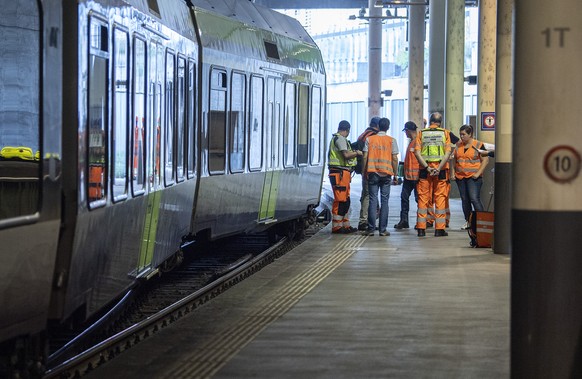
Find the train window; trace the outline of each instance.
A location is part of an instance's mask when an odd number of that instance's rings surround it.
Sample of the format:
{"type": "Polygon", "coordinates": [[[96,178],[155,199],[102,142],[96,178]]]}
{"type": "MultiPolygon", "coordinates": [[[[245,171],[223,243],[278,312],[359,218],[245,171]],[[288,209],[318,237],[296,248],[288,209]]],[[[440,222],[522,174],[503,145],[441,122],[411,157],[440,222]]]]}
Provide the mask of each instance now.
{"type": "Polygon", "coordinates": [[[295,83],[287,82],[285,85],[284,112],[284,136],[283,134],[284,163],[285,167],[293,167],[294,165],[295,130],[295,83]]]}
{"type": "Polygon", "coordinates": [[[265,48],[267,57],[273,59],[280,60],[280,56],[279,54],[277,45],[274,43],[266,41],[264,41],[265,48]]]}
{"type": "Polygon", "coordinates": [[[174,82],[175,66],[175,58],[173,53],[169,52],[166,55],[166,74],[165,97],[165,165],[164,180],[166,186],[173,184],[174,180],[175,164],[173,157],[174,157],[174,143],[175,123],[174,94],[175,86],[174,82]]]}
{"type": "Polygon", "coordinates": [[[177,84],[177,112],[176,135],[176,157],[177,181],[180,182],[184,180],[184,135],[186,130],[185,125],[185,110],[186,88],[186,79],[185,75],[186,65],[186,60],[182,57],[178,57],[177,78],[176,86],[177,84]]]}
{"type": "Polygon", "coordinates": [[[297,141],[297,161],[298,165],[306,165],[308,161],[308,144],[309,110],[309,86],[302,84],[299,87],[298,110],[298,125],[297,132],[298,130],[297,141]]]}
{"type": "Polygon", "coordinates": [[[196,160],[195,162],[196,133],[196,68],[195,62],[189,60],[188,65],[188,110],[187,117],[188,115],[187,128],[187,162],[188,178],[194,177],[196,160]]]}
{"type": "Polygon", "coordinates": [[[246,79],[245,75],[238,73],[233,73],[231,84],[231,100],[230,123],[230,155],[229,159],[231,172],[242,172],[244,168],[245,142],[246,100],[246,79]]]}
{"type": "Polygon", "coordinates": [[[264,97],[264,80],[262,77],[254,76],[251,79],[250,114],[250,126],[249,149],[249,166],[251,170],[257,170],[262,167],[263,145],[264,97]]]}
{"type": "Polygon", "coordinates": [[[89,206],[93,208],[104,205],[107,160],[108,106],[107,90],[108,86],[108,40],[107,36],[108,28],[102,21],[92,17],[90,24],[90,41],[88,97],[87,151],[87,166],[88,194],[89,206]]]}
{"type": "Polygon", "coordinates": [[[149,62],[150,80],[149,96],[150,102],[149,108],[150,116],[146,133],[147,145],[146,151],[150,151],[146,160],[147,164],[147,175],[151,184],[155,188],[159,187],[161,175],[161,169],[160,167],[162,143],[161,139],[162,117],[163,80],[164,72],[164,47],[155,43],[151,43],[150,48],[149,62]]]}
{"type": "Polygon", "coordinates": [[[223,173],[225,165],[226,126],[227,98],[227,79],[225,71],[214,69],[211,73],[210,113],[209,114],[208,137],[209,171],[212,173],[223,173]]]}
{"type": "Polygon", "coordinates": [[[322,108],[321,103],[322,98],[321,87],[313,87],[312,91],[311,112],[311,138],[310,142],[311,162],[312,165],[316,165],[320,164],[321,160],[321,148],[322,126],[321,119],[322,121],[321,112],[322,108]]]}
{"type": "Polygon", "coordinates": [[[115,28],[114,33],[113,56],[113,76],[114,115],[112,129],[112,191],[114,200],[121,200],[127,193],[127,137],[128,129],[127,125],[128,117],[128,68],[128,45],[129,41],[127,32],[115,28]]]}
{"type": "Polygon", "coordinates": [[[134,82],[133,93],[133,114],[132,121],[133,125],[132,138],[132,187],[134,196],[144,193],[145,189],[145,129],[146,101],[146,90],[147,86],[146,77],[146,42],[140,39],[135,39],[133,52],[134,56],[133,65],[134,82]]]}
{"type": "MultiPolygon", "coordinates": [[[[22,1],[15,3],[4,1],[0,16],[0,68],[0,96],[2,100],[0,104],[0,221],[4,219],[33,214],[38,211],[40,195],[40,97],[40,37],[41,29],[38,1],[22,1]]],[[[2,249],[11,249],[8,245],[2,249]]]]}
{"type": "Polygon", "coordinates": [[[161,16],[160,13],[158,2],[157,0],[147,0],[148,5],[150,12],[151,12],[159,17],[161,16]]]}

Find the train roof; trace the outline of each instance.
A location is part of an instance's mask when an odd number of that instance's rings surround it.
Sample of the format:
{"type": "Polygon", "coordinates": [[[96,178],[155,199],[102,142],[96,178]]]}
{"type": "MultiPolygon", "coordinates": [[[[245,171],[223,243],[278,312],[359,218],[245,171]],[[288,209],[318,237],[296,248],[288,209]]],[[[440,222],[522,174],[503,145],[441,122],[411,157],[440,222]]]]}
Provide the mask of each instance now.
{"type": "Polygon", "coordinates": [[[242,57],[254,57],[261,60],[277,63],[311,72],[324,73],[323,59],[317,46],[298,21],[292,18],[269,9],[244,0],[191,0],[195,15],[195,21],[202,48],[211,50],[220,51],[242,57]]]}
{"type": "Polygon", "coordinates": [[[310,44],[315,45],[315,43],[303,27],[297,20],[293,18],[247,0],[188,0],[195,7],[210,11],[251,26],[301,41],[310,44]]]}

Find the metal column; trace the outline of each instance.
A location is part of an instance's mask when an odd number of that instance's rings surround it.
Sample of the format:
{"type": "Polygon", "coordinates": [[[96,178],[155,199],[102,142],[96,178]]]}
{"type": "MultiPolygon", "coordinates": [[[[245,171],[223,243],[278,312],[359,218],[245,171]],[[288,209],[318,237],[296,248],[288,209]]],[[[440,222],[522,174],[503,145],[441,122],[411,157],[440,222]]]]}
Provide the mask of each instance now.
{"type": "MultiPolygon", "coordinates": [[[[495,131],[496,127],[495,114],[496,54],[497,3],[497,0],[479,0],[479,29],[477,93],[478,97],[477,112],[477,122],[475,136],[480,141],[493,144],[495,141],[495,131]]],[[[484,207],[489,210],[494,210],[492,198],[494,181],[494,173],[491,171],[494,166],[494,160],[490,159],[489,165],[483,174],[483,185],[481,191],[481,197],[484,207]]]]}
{"type": "Polygon", "coordinates": [[[460,126],[464,124],[463,119],[464,97],[464,58],[465,36],[465,0],[447,0],[446,25],[446,40],[445,97],[446,103],[445,110],[445,124],[442,126],[453,131],[457,136],[460,126]]]}
{"type": "Polygon", "coordinates": [[[409,90],[408,113],[408,119],[414,122],[418,126],[422,128],[423,123],[424,89],[424,46],[425,24],[425,16],[426,6],[409,6],[409,22],[408,26],[409,34],[409,75],[408,82],[409,90]]]}
{"type": "Polygon", "coordinates": [[[444,113],[444,107],[445,95],[444,91],[445,39],[445,26],[446,0],[431,0],[429,7],[429,68],[428,109],[429,113],[439,112],[444,113]]]}
{"type": "Polygon", "coordinates": [[[369,70],[368,74],[368,121],[374,116],[381,116],[381,96],[382,72],[382,7],[375,7],[375,0],[369,0],[369,39],[368,66],[369,70]]]}
{"type": "Polygon", "coordinates": [[[516,0],[515,15],[514,135],[513,154],[511,309],[511,377],[516,378],[582,378],[582,244],[582,180],[580,173],[582,138],[580,122],[580,101],[582,97],[582,50],[579,45],[582,38],[582,2],[578,0],[556,0],[549,5],[545,0],[516,0]]]}
{"type": "Polygon", "coordinates": [[[497,23],[496,103],[495,162],[494,182],[496,187],[495,204],[494,253],[511,254],[511,186],[513,115],[512,105],[513,99],[513,68],[512,63],[513,55],[512,46],[513,42],[514,0],[498,0],[497,23]]]}

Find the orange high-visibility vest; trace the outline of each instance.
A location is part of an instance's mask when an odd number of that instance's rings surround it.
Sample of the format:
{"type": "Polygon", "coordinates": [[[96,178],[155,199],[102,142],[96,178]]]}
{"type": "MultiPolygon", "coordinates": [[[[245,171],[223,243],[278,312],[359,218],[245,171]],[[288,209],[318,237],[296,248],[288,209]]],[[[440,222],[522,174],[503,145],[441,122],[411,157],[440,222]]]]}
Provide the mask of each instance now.
{"type": "Polygon", "coordinates": [[[369,173],[375,172],[380,174],[394,176],[394,172],[392,163],[393,159],[392,149],[393,143],[393,137],[386,135],[373,135],[368,138],[368,159],[366,172],[369,173]]]}
{"type": "Polygon", "coordinates": [[[415,140],[411,140],[407,148],[404,163],[404,176],[407,180],[416,181],[419,179],[419,164],[417,159],[414,153],[415,149],[415,140]]]}
{"type": "Polygon", "coordinates": [[[478,147],[483,145],[482,142],[473,139],[472,143],[468,147],[460,143],[455,151],[455,177],[458,179],[471,178],[480,168],[482,159],[478,151],[478,147]]]}

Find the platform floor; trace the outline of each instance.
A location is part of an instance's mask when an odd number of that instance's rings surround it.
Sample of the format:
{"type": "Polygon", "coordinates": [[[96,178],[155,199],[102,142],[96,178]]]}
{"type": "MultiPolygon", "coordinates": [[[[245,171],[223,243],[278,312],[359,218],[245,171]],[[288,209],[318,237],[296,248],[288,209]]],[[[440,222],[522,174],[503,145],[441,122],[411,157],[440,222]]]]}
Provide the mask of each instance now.
{"type": "MultiPolygon", "coordinates": [[[[392,236],[332,235],[329,225],[305,243],[248,279],[232,288],[184,318],[94,371],[89,378],[263,378],[509,378],[509,295],[510,257],[494,254],[491,249],[470,249],[467,233],[459,229],[463,222],[459,199],[451,199],[452,219],[448,237],[435,238],[430,228],[426,238],[418,238],[414,229],[396,231],[391,227],[398,221],[400,186],[394,186],[391,193],[389,230],[392,236]]],[[[359,186],[354,182],[350,218],[357,226],[359,186]]],[[[414,220],[415,204],[413,198],[410,219],[414,220]]]]}

